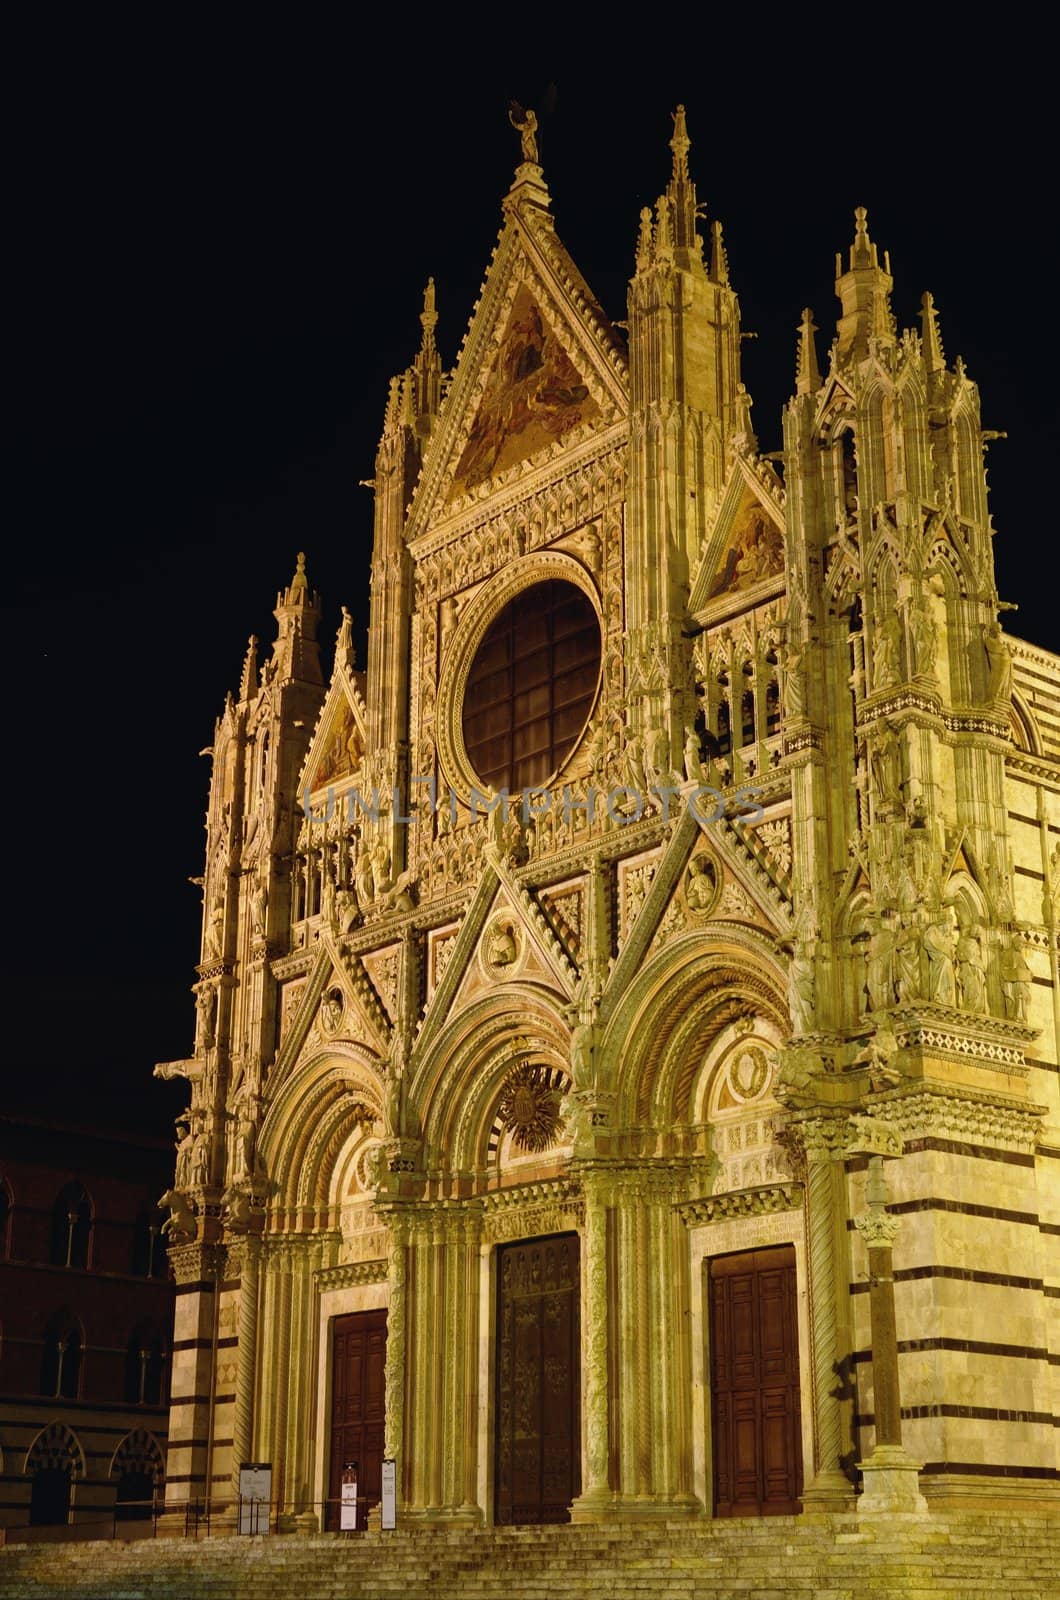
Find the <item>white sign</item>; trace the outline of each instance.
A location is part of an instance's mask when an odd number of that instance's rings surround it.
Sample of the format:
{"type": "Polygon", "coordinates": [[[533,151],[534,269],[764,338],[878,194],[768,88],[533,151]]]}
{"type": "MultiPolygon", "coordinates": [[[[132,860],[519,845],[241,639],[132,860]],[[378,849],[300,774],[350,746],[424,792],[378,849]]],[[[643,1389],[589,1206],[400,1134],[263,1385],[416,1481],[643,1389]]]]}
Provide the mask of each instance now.
{"type": "Polygon", "coordinates": [[[243,1463],[240,1468],[239,1481],[239,1515],[238,1534],[265,1534],[269,1533],[272,1470],[271,1463],[243,1463]]]}
{"type": "Polygon", "coordinates": [[[357,1529],[357,1506],[358,1484],[356,1479],[341,1482],[340,1501],[340,1531],[352,1531],[357,1529]]]}
{"type": "Polygon", "coordinates": [[[392,1459],[384,1459],[382,1463],[381,1507],[381,1530],[392,1530],[396,1529],[396,1462],[392,1459]]]}

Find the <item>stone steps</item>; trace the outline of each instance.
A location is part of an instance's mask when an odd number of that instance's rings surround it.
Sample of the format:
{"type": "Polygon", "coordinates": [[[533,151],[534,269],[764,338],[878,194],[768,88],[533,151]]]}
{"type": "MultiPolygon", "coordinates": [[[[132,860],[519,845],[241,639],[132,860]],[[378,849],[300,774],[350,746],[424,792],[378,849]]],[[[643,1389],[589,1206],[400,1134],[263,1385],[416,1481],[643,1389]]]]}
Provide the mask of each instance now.
{"type": "Polygon", "coordinates": [[[778,1518],[744,1521],[447,1531],[421,1529],[356,1536],[183,1539],[0,1547],[0,1596],[29,1600],[77,1596],[79,1600],[323,1600],[539,1600],[563,1597],[611,1600],[778,1600],[795,1594],[837,1600],[892,1596],[920,1600],[1055,1600],[1060,1593],[1060,1518],[1038,1515],[967,1514],[860,1523],[853,1517],[778,1518]]]}

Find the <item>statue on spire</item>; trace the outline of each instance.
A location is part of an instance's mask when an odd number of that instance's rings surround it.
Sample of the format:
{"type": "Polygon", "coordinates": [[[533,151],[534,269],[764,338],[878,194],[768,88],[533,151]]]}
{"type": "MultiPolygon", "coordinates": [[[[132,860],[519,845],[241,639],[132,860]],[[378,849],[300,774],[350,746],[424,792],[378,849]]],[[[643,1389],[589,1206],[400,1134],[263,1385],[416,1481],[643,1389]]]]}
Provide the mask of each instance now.
{"type": "Polygon", "coordinates": [[[673,180],[687,182],[689,177],[688,160],[688,153],[690,149],[690,141],[687,130],[685,107],[680,103],[672,115],[674,126],[674,133],[669,145],[673,154],[673,180]]]}
{"type": "Polygon", "coordinates": [[[512,100],[509,107],[509,119],[513,127],[520,133],[522,162],[526,164],[539,164],[539,154],[537,140],[538,119],[534,109],[524,108],[519,102],[512,100]]]}

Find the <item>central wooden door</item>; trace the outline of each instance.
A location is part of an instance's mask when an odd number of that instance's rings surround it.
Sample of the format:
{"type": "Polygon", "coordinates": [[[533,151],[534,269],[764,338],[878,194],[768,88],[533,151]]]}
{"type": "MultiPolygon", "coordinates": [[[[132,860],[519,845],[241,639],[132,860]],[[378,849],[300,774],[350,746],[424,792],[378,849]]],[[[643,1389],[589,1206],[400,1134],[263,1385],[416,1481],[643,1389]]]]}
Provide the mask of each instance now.
{"type": "Polygon", "coordinates": [[[569,1521],[571,1501],[580,1493],[580,1387],[579,1238],[570,1233],[501,1247],[498,1252],[498,1283],[495,1492],[496,1524],[556,1523],[569,1521]]]}
{"type": "Polygon", "coordinates": [[[336,1317],[332,1321],[332,1383],[331,1390],[329,1500],[325,1527],[332,1532],[338,1530],[342,1475],[347,1463],[358,1462],[358,1499],[367,1498],[369,1506],[378,1502],[381,1491],[381,1465],[384,1451],[386,1310],[378,1309],[336,1317]]]}
{"type": "Polygon", "coordinates": [[[711,1381],[712,1388],[714,1512],[718,1517],[792,1513],[801,1509],[802,1469],[794,1246],[784,1246],[715,1258],[709,1262],[711,1381]]]}

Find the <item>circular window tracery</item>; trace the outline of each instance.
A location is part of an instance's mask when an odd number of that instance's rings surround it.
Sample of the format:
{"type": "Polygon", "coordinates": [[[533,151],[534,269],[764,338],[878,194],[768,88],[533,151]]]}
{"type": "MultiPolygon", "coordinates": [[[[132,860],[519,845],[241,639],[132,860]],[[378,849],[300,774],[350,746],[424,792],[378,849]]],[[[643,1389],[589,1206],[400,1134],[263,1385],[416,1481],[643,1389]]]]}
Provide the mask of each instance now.
{"type": "Polygon", "coordinates": [[[521,588],[490,621],[477,646],[468,671],[461,707],[461,728],[467,759],[482,788],[515,792],[545,784],[566,763],[582,737],[597,695],[601,658],[601,636],[598,615],[590,598],[579,585],[557,576],[521,588]]]}

